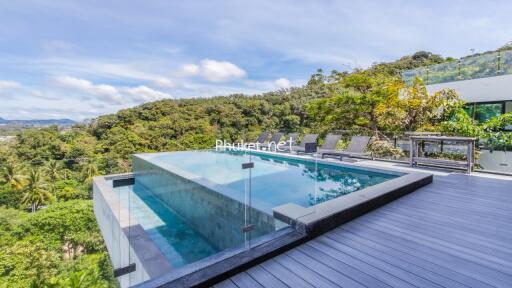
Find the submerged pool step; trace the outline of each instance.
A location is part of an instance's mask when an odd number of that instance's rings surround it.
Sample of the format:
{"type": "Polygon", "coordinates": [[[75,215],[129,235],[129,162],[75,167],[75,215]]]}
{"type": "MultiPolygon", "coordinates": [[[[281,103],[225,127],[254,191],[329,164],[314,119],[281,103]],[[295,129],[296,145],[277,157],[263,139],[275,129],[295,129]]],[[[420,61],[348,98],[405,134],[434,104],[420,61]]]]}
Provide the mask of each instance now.
{"type": "Polygon", "coordinates": [[[171,246],[166,238],[156,229],[166,224],[165,223],[140,197],[133,192],[133,186],[125,186],[122,188],[118,188],[121,201],[125,206],[130,208],[130,212],[137,220],[152,240],[158,247],[162,253],[166,257],[173,267],[180,267],[185,265],[186,263],[179,253],[171,246]]]}

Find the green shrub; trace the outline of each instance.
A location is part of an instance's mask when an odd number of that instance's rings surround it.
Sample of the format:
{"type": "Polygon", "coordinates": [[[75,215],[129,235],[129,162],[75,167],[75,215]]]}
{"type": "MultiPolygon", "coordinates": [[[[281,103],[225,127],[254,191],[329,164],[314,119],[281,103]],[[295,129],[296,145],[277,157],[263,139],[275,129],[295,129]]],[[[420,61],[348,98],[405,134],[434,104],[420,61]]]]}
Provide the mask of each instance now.
{"type": "Polygon", "coordinates": [[[399,157],[403,156],[403,151],[399,148],[393,147],[393,145],[387,141],[383,140],[378,140],[372,142],[369,147],[369,151],[371,151],[374,157],[380,157],[378,158],[387,157],[399,157]]]}
{"type": "Polygon", "coordinates": [[[468,114],[461,109],[454,114],[452,119],[440,123],[440,128],[441,132],[442,132],[458,136],[475,137],[480,137],[482,134],[482,130],[480,126],[478,126],[476,122],[467,115],[468,114]]]}
{"type": "Polygon", "coordinates": [[[2,206],[12,208],[19,208],[20,206],[21,200],[23,197],[23,193],[19,191],[14,190],[9,186],[5,185],[1,185],[3,186],[0,186],[0,206],[2,206]]]}

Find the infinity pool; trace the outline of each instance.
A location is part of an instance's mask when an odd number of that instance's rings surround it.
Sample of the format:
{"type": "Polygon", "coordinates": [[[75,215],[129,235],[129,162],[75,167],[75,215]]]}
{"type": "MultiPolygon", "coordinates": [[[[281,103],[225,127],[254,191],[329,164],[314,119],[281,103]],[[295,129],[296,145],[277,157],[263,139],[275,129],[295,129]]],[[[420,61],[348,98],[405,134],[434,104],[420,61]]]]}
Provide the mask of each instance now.
{"type": "Polygon", "coordinates": [[[274,207],[288,203],[293,203],[307,207],[363,189],[403,175],[402,173],[392,172],[378,172],[362,169],[357,169],[336,165],[318,164],[313,161],[307,161],[264,154],[251,153],[251,155],[238,153],[207,151],[188,151],[180,152],[145,154],[136,155],[134,162],[135,171],[144,171],[142,163],[153,165],[188,179],[196,180],[206,186],[213,188],[220,193],[240,201],[247,201],[246,194],[250,185],[252,205],[267,213],[271,213],[274,207]],[[254,163],[254,167],[249,174],[248,170],[241,169],[242,164],[250,161],[254,163]]]}
{"type": "Polygon", "coordinates": [[[206,151],[179,152],[138,154],[133,157],[134,185],[115,188],[121,201],[130,207],[130,212],[173,267],[180,267],[197,261],[227,249],[243,246],[250,239],[267,235],[289,225],[274,218],[273,208],[290,202],[307,208],[329,200],[340,197],[403,175],[402,173],[374,171],[293,158],[267,154],[251,153],[251,155],[241,153],[206,151]],[[250,169],[242,169],[242,163],[254,162],[254,167],[250,169]],[[247,225],[251,226],[250,233],[242,231],[247,225]]]}

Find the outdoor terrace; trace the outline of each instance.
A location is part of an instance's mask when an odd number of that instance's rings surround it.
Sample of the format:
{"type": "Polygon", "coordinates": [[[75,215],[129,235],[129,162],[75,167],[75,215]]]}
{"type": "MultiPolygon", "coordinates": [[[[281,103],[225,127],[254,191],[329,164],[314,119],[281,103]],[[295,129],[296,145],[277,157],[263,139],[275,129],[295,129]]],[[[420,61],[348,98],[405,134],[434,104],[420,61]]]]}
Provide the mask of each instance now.
{"type": "Polygon", "coordinates": [[[225,280],[211,284],[215,287],[422,287],[512,287],[512,177],[485,174],[481,173],[466,174],[421,168],[410,168],[403,164],[377,161],[363,160],[357,164],[365,166],[427,171],[434,174],[434,182],[430,184],[302,244],[246,270],[239,271],[225,280]]]}

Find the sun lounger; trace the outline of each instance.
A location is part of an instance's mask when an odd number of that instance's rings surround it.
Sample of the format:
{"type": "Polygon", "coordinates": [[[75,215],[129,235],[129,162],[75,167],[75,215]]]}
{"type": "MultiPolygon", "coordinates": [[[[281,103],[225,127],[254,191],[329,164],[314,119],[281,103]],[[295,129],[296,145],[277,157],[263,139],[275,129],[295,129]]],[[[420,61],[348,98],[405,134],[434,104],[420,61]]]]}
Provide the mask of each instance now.
{"type": "Polygon", "coordinates": [[[333,149],[319,149],[318,153],[319,152],[322,156],[323,159],[326,156],[331,156],[340,157],[340,161],[345,157],[361,157],[368,156],[369,153],[365,152],[366,149],[370,141],[371,137],[369,136],[353,136],[346,150],[340,150],[340,151],[333,149]]]}
{"type": "Polygon", "coordinates": [[[291,151],[294,151],[298,153],[303,153],[307,152],[305,150],[306,144],[311,143],[312,143],[316,144],[317,142],[318,134],[306,134],[303,138],[298,146],[291,146],[291,151]]]}

